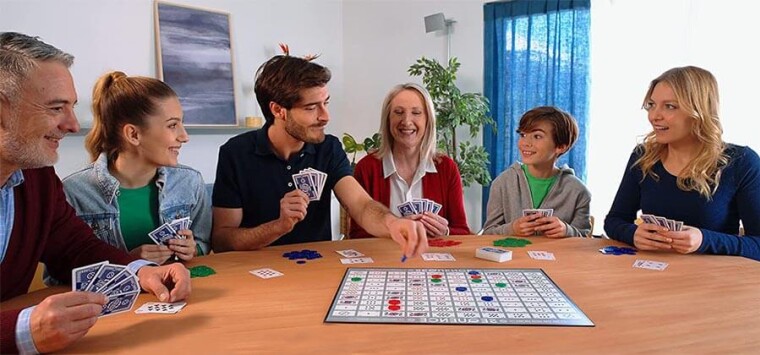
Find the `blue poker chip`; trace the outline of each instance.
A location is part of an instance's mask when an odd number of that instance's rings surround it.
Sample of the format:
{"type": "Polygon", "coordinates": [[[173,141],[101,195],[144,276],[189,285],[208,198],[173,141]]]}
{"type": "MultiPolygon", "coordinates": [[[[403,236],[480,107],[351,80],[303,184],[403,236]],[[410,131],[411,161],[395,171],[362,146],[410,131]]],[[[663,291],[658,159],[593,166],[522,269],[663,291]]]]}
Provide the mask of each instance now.
{"type": "Polygon", "coordinates": [[[464,292],[468,289],[465,287],[456,287],[456,291],[463,292],[464,292]]]}
{"type": "Polygon", "coordinates": [[[609,246],[601,248],[600,247],[599,251],[604,254],[619,255],[634,255],[636,254],[636,250],[632,248],[626,247],[609,246]]]}

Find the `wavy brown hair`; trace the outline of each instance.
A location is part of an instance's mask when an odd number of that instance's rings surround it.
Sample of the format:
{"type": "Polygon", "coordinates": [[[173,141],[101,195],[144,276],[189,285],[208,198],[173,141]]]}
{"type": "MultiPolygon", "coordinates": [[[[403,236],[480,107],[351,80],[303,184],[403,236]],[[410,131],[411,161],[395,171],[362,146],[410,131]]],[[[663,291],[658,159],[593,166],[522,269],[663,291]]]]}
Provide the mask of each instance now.
{"type": "MultiPolygon", "coordinates": [[[[698,67],[687,66],[674,68],[665,72],[651,82],[644,99],[643,107],[646,108],[647,102],[651,100],[651,96],[655,87],[659,83],[665,83],[673,90],[680,110],[685,111],[694,121],[692,134],[700,144],[697,154],[687,165],[677,178],[677,187],[684,191],[697,191],[708,200],[712,198],[719,185],[722,168],[728,164],[728,156],[724,153],[726,145],[722,138],[723,131],[719,118],[719,98],[717,81],[709,71],[698,67]]],[[[657,143],[654,130],[645,136],[643,143],[639,146],[641,157],[635,162],[634,166],[639,166],[643,174],[642,179],[648,175],[659,181],[659,176],[652,170],[653,166],[662,159],[667,150],[667,145],[657,143]]]]}

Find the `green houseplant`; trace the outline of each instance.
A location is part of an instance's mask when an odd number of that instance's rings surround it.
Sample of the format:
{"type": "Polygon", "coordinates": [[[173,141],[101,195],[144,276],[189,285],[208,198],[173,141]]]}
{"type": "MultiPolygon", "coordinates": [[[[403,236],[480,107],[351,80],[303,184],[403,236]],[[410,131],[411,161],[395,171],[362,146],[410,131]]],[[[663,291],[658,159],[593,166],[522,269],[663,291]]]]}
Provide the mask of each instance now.
{"type": "Polygon", "coordinates": [[[344,151],[348,154],[353,154],[351,160],[351,165],[353,169],[356,164],[356,157],[357,153],[364,151],[368,153],[372,150],[380,147],[381,137],[379,133],[376,133],[370,137],[365,138],[362,143],[358,143],[354,137],[348,133],[344,133],[342,138],[342,142],[344,147],[344,151]]]}
{"type": "Polygon", "coordinates": [[[482,185],[490,184],[491,177],[487,167],[489,163],[488,154],[482,145],[475,145],[467,141],[457,141],[457,127],[464,126],[469,128],[470,138],[476,137],[480,131],[481,127],[487,124],[495,124],[488,114],[489,103],[486,97],[479,93],[462,93],[456,84],[456,74],[460,66],[455,56],[450,59],[446,68],[436,60],[422,57],[407,70],[409,74],[415,76],[422,76],[423,84],[429,92],[435,105],[437,121],[438,145],[439,150],[445,153],[455,161],[459,168],[464,186],[469,186],[475,182],[482,185]]]}

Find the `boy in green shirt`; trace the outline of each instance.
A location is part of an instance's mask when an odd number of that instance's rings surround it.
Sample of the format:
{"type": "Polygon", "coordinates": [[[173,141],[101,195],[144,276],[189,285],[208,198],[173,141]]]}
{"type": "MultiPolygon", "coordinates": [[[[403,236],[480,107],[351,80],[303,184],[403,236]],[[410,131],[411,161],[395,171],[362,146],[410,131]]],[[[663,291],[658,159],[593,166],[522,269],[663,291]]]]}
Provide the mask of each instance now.
{"type": "Polygon", "coordinates": [[[591,233],[589,214],[590,208],[590,193],[583,183],[575,176],[573,170],[565,166],[561,167],[556,166],[557,159],[572,147],[578,136],[578,127],[573,117],[568,113],[554,107],[542,106],[529,110],[521,118],[517,132],[520,136],[517,145],[523,162],[515,163],[499,175],[492,183],[487,209],[487,218],[484,229],[484,234],[524,236],[541,235],[552,238],[571,236],[585,236],[591,233]],[[523,215],[524,209],[553,209],[553,216],[538,214],[523,215]]]}

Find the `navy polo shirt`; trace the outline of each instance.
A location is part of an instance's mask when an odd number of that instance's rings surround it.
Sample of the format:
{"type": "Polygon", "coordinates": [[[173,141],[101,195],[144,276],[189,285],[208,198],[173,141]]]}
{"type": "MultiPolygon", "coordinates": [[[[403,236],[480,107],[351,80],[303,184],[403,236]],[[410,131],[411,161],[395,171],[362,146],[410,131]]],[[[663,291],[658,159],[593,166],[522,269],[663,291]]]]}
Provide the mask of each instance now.
{"type": "Polygon", "coordinates": [[[306,218],[295,225],[294,229],[277,240],[271,245],[281,245],[297,243],[331,240],[330,211],[331,192],[338,181],[344,177],[352,175],[350,164],[337,137],[328,134],[322,143],[316,144],[306,143],[300,152],[295,154],[287,161],[281,159],[274,154],[267,133],[269,125],[265,125],[261,129],[244,133],[230,139],[220,148],[213,194],[213,206],[223,208],[243,208],[243,216],[240,227],[254,227],[278,219],[280,212],[280,201],[285,194],[296,189],[291,176],[309,167],[326,173],[327,177],[320,200],[309,202],[306,218]]]}

